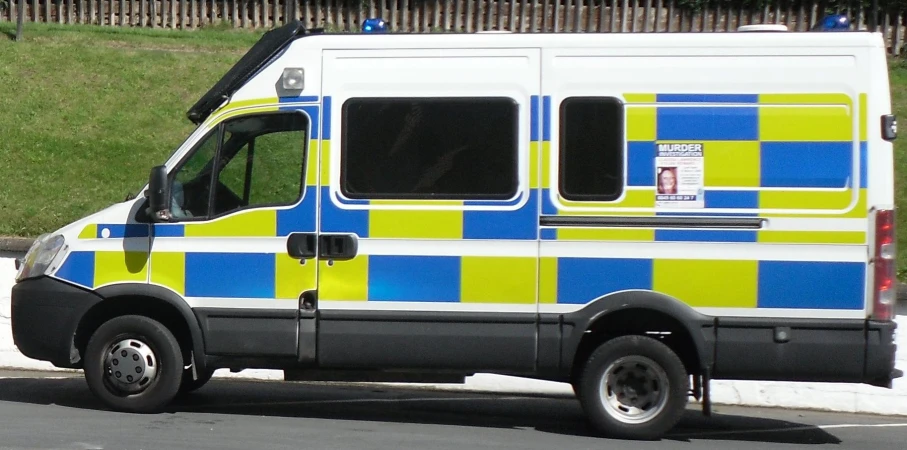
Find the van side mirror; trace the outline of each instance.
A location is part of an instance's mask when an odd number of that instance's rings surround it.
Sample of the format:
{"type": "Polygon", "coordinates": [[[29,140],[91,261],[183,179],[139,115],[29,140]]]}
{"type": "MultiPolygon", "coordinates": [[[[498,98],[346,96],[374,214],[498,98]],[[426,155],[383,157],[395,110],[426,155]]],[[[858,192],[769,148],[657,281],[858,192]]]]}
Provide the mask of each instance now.
{"type": "Polygon", "coordinates": [[[165,222],[171,220],[170,205],[170,194],[166,167],[162,165],[153,167],[149,176],[149,187],[148,192],[149,206],[147,211],[150,218],[156,222],[165,222]]]}

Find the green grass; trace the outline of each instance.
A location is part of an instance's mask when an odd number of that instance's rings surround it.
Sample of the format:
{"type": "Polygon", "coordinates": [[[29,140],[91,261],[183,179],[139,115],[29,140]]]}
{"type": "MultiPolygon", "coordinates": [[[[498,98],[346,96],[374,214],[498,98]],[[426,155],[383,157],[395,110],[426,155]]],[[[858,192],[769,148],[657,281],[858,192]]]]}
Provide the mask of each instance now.
{"type": "MultiPolygon", "coordinates": [[[[185,117],[185,112],[262,34],[220,26],[193,31],[179,31],[87,26],[26,25],[24,42],[13,42],[15,24],[4,23],[0,25],[0,183],[0,236],[32,236],[49,231],[122,199],[143,185],[152,166],[162,162],[194,128],[185,117]]],[[[890,74],[894,113],[907,118],[907,61],[892,61],[890,74]]],[[[907,136],[896,142],[896,191],[899,210],[907,205],[907,136]]],[[[899,268],[907,276],[907,213],[899,213],[899,268]]]]}
{"type": "Polygon", "coordinates": [[[6,37],[15,32],[14,24],[0,24],[0,178],[3,184],[0,195],[0,235],[31,236],[51,230],[135,193],[147,178],[150,167],[162,162],[194,128],[185,116],[186,110],[258,39],[258,33],[218,29],[193,32],[72,26],[66,27],[29,24],[20,43],[6,37]]]}

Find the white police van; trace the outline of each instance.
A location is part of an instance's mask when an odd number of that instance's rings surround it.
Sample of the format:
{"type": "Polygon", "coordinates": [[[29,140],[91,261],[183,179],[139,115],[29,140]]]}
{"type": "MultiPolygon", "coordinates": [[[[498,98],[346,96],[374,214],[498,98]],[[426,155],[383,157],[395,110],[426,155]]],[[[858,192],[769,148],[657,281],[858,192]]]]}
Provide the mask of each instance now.
{"type": "Polygon", "coordinates": [[[322,34],[292,23],[268,33],[187,112],[199,128],[151,175],[145,194],[97,212],[37,240],[22,263],[11,298],[14,342],[29,357],[84,371],[91,390],[113,410],[157,412],[177,395],[199,388],[216,369],[281,368],[289,380],[460,381],[469,374],[488,372],[571,383],[593,425],[609,436],[659,438],[677,423],[691,395],[708,407],[708,383],[714,379],[783,380],[859,383],[887,387],[902,373],[894,367],[895,238],[893,152],[896,125],[891,110],[885,46],[881,34],[864,32],[820,33],[496,34],[322,34]]]}

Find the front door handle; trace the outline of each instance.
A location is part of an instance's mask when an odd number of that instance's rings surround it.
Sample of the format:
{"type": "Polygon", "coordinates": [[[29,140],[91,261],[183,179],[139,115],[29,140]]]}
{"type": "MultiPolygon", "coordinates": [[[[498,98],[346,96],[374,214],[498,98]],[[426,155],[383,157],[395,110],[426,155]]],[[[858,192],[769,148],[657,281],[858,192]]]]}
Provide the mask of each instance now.
{"type": "Polygon", "coordinates": [[[287,243],[287,252],[291,258],[304,260],[314,258],[316,255],[316,233],[292,233],[288,236],[287,243]]]}
{"type": "Polygon", "coordinates": [[[355,235],[349,234],[324,234],[320,235],[319,256],[320,258],[332,260],[346,260],[353,259],[357,254],[358,246],[358,242],[355,235]]]}

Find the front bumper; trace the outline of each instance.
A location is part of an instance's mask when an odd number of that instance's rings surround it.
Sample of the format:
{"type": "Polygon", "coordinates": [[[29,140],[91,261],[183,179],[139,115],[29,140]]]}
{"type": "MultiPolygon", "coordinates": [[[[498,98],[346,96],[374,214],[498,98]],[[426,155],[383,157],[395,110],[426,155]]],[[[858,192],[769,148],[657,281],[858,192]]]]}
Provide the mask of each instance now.
{"type": "Polygon", "coordinates": [[[13,286],[11,296],[11,323],[14,343],[22,354],[33,359],[51,362],[55,366],[63,368],[78,368],[82,365],[79,353],[75,348],[73,339],[80,321],[91,307],[102,301],[101,297],[91,292],[80,289],[49,277],[41,277],[22,281],[13,286]]]}

